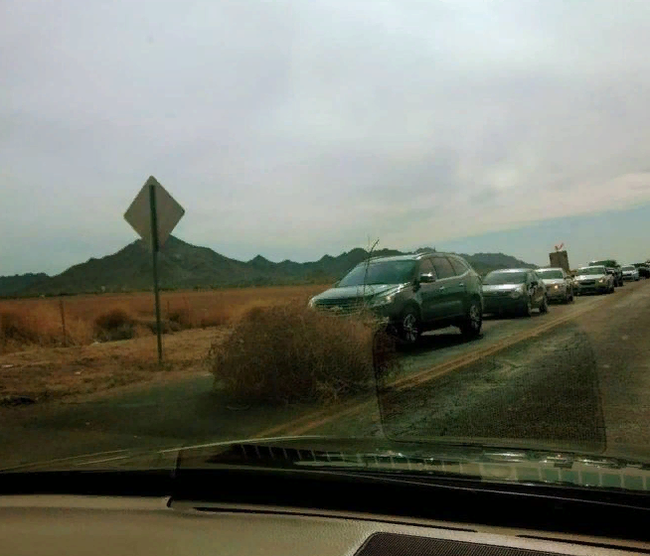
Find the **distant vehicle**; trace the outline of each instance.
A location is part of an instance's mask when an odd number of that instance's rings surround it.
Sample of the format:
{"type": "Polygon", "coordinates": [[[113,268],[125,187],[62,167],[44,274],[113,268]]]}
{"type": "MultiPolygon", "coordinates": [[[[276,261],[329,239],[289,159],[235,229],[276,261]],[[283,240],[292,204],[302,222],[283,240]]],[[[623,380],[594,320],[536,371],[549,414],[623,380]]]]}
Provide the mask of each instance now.
{"type": "Polygon", "coordinates": [[[638,281],[640,277],[640,274],[637,268],[633,265],[626,265],[622,267],[623,280],[638,281]]]}
{"type": "Polygon", "coordinates": [[[548,309],[547,289],[542,279],[532,269],[508,269],[489,272],[483,281],[484,314],[500,314],[513,313],[525,316],[531,316],[533,309],[538,308],[541,313],[546,313],[548,309]]]}
{"type": "Polygon", "coordinates": [[[561,301],[568,304],[574,300],[574,283],[572,277],[562,268],[544,268],[536,270],[536,273],[542,280],[546,286],[548,301],[561,301]]]}
{"type": "Polygon", "coordinates": [[[614,277],[614,286],[623,286],[623,282],[624,284],[621,268],[617,261],[612,259],[606,259],[604,260],[599,260],[591,261],[588,266],[603,266],[608,270],[606,271],[614,277]]]}
{"type": "Polygon", "coordinates": [[[367,309],[386,320],[406,344],[415,344],[423,331],[457,326],[466,338],[479,336],[482,325],[482,298],[480,277],[465,260],[456,255],[440,253],[422,253],[418,254],[389,257],[378,257],[358,265],[354,268],[332,288],[312,298],[309,303],[312,308],[343,313],[367,309]]]}
{"type": "Polygon", "coordinates": [[[610,293],[614,292],[615,285],[614,276],[610,274],[605,266],[588,266],[579,268],[576,273],[575,282],[577,287],[576,294],[581,295],[589,293],[610,293]]]}
{"type": "Polygon", "coordinates": [[[640,278],[650,278],[650,266],[646,263],[634,263],[634,265],[637,269],[639,273],[640,278]]]}

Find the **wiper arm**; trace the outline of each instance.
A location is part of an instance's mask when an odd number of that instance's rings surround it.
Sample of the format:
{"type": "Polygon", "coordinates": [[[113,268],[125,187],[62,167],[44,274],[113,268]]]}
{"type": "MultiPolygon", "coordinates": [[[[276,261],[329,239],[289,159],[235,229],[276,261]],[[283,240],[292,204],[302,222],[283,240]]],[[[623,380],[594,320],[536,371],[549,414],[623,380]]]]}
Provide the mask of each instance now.
{"type": "MultiPolygon", "coordinates": [[[[525,450],[488,449],[477,446],[442,445],[439,450],[400,450],[379,448],[370,450],[356,449],[353,441],[347,441],[349,449],[305,448],[279,444],[239,443],[222,446],[215,452],[193,454],[189,451],[181,453],[179,461],[180,467],[205,469],[229,467],[285,470],[326,471],[341,473],[358,473],[404,475],[423,477],[460,477],[493,482],[538,483],[584,487],[599,487],[641,491],[650,491],[650,466],[620,460],[525,450]]],[[[318,439],[313,439],[313,445],[318,446],[318,439]]]]}

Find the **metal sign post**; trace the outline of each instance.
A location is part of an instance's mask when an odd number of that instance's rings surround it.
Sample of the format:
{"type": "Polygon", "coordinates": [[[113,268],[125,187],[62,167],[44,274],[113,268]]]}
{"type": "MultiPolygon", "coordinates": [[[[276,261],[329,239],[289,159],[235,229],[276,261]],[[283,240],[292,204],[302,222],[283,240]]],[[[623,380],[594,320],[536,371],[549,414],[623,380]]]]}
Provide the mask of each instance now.
{"type": "Polygon", "coordinates": [[[152,252],[153,275],[157,337],[158,361],[162,364],[162,329],[160,303],[158,265],[158,253],[183,215],[185,211],[157,181],[154,177],[150,176],[124,215],[126,220],[146,243],[150,245],[152,252]]]}
{"type": "Polygon", "coordinates": [[[149,181],[150,216],[151,226],[151,242],[152,254],[155,309],[157,338],[158,363],[162,364],[163,353],[162,352],[162,332],[159,289],[158,272],[158,262],[159,242],[157,216],[156,191],[155,183],[149,181]]]}

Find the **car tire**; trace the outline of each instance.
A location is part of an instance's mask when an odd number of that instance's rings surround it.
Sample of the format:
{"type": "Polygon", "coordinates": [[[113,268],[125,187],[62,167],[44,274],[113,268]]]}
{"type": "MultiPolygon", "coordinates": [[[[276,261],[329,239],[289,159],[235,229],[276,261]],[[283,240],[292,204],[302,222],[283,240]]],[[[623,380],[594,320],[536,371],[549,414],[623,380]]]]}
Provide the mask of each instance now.
{"type": "Polygon", "coordinates": [[[398,328],[399,339],[407,346],[414,346],[417,344],[422,332],[422,326],[420,316],[418,310],[414,307],[408,307],[401,316],[398,328]]]}
{"type": "Polygon", "coordinates": [[[475,299],[471,299],[469,307],[465,318],[459,328],[460,328],[461,334],[467,339],[472,339],[477,337],[480,335],[482,326],[482,313],[480,303],[475,299]]]}
{"type": "Polygon", "coordinates": [[[543,298],[541,305],[540,303],[539,311],[541,314],[548,313],[549,308],[548,305],[548,299],[546,295],[543,298]]]}

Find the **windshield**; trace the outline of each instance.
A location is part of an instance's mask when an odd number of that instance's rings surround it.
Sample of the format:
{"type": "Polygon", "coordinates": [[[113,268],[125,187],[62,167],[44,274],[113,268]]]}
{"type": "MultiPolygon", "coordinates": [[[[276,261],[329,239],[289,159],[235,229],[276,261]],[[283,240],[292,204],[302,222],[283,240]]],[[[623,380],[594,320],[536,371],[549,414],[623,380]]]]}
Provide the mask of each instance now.
{"type": "Polygon", "coordinates": [[[592,261],[589,266],[597,266],[612,267],[616,267],[616,261],[612,260],[602,260],[598,261],[592,261]]]}
{"type": "Polygon", "coordinates": [[[543,279],[563,279],[563,274],[561,270],[550,269],[544,270],[546,269],[538,269],[537,274],[543,279]]]}
{"type": "Polygon", "coordinates": [[[631,265],[625,265],[627,266],[623,266],[622,269],[624,271],[633,271],[637,268],[635,266],[631,265]]]}
{"type": "Polygon", "coordinates": [[[414,272],[417,264],[416,261],[389,261],[387,262],[376,262],[369,264],[364,264],[357,267],[345,276],[338,284],[339,287],[386,284],[399,284],[408,282],[414,279],[414,272]]]}
{"type": "Polygon", "coordinates": [[[527,274],[524,272],[492,272],[485,277],[483,281],[483,285],[492,285],[515,284],[521,284],[525,283],[527,274]]]}
{"type": "MultiPolygon", "coordinates": [[[[4,0],[0,28],[0,470],[41,462],[71,467],[95,453],[105,465],[156,467],[161,451],[186,446],[255,439],[298,438],[308,445],[323,437],[351,452],[371,450],[358,439],[382,440],[387,453],[442,452],[470,465],[444,465],[462,475],[475,463],[486,474],[491,450],[517,455],[519,463],[554,457],[609,457],[650,466],[650,282],[647,267],[625,277],[615,262],[650,259],[650,59],[649,2],[566,2],[399,0],[230,0],[81,2],[4,0]],[[134,451],[146,452],[148,459],[130,460],[134,451]]],[[[561,488],[571,482],[568,470],[536,474],[500,473],[503,481],[549,481],[561,488]]],[[[594,488],[634,488],[619,476],[593,481],[586,467],[571,468],[594,488]]]]}
{"type": "Polygon", "coordinates": [[[577,275],[600,275],[607,274],[606,268],[601,266],[592,266],[588,267],[585,267],[578,269],[577,275]]]}

